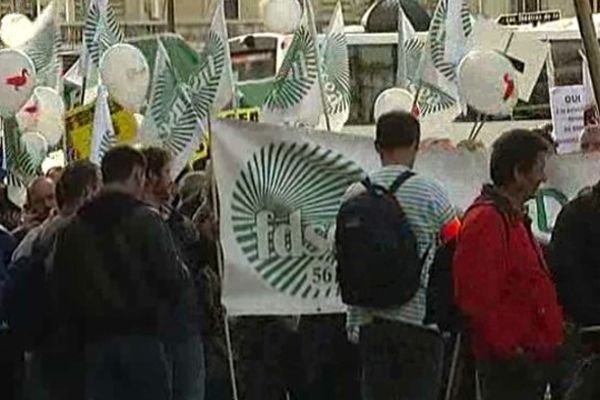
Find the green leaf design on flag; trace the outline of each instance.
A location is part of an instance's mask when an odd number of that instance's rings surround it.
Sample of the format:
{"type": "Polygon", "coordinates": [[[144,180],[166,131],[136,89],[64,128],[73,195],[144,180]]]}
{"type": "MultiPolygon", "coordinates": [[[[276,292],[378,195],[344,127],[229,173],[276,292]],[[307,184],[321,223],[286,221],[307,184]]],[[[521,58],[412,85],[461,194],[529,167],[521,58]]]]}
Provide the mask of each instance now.
{"type": "Polygon", "coordinates": [[[216,32],[210,31],[208,41],[205,46],[199,67],[197,72],[191,76],[188,83],[191,100],[195,111],[198,118],[202,120],[207,119],[216,96],[222,74],[224,73],[226,56],[225,45],[222,38],[218,36],[216,32]]]}
{"type": "Polygon", "coordinates": [[[231,200],[232,218],[231,222],[236,240],[251,267],[273,288],[288,295],[304,298],[332,297],[337,295],[337,284],[335,278],[335,261],[328,245],[327,238],[331,233],[343,195],[349,186],[363,177],[364,173],[355,163],[330,150],[310,143],[277,142],[264,146],[251,155],[235,183],[231,200]],[[264,217],[266,212],[270,215],[268,228],[264,232],[258,222],[260,213],[264,217]],[[287,254],[278,254],[282,246],[287,254]],[[281,231],[288,237],[281,238],[281,231]],[[316,273],[322,276],[317,280],[316,273]]]}
{"type": "Polygon", "coordinates": [[[302,26],[296,30],[292,43],[276,77],[272,91],[265,100],[265,105],[268,109],[275,110],[282,110],[289,109],[299,104],[309,92],[311,88],[315,83],[317,78],[317,64],[316,47],[312,36],[306,27],[302,26]]]}
{"type": "Polygon", "coordinates": [[[162,143],[171,153],[175,157],[182,153],[193,140],[194,136],[198,133],[198,128],[199,124],[197,116],[193,111],[193,106],[189,94],[184,86],[180,85],[177,89],[177,97],[169,113],[169,120],[163,127],[160,132],[160,138],[162,143]]]}
{"type": "Polygon", "coordinates": [[[99,67],[100,58],[108,48],[123,41],[124,35],[120,27],[115,13],[108,1],[104,6],[100,5],[99,0],[91,0],[90,6],[86,18],[84,28],[84,44],[94,65],[99,67]]]}
{"type": "Polygon", "coordinates": [[[429,34],[429,42],[432,60],[435,67],[445,78],[452,82],[456,81],[456,70],[457,66],[447,60],[445,52],[446,36],[446,29],[445,25],[448,12],[448,1],[462,1],[461,20],[461,27],[465,37],[468,37],[472,32],[471,16],[468,6],[464,0],[441,0],[432,17],[429,34]]]}
{"type": "Polygon", "coordinates": [[[328,114],[337,114],[349,109],[351,100],[350,75],[346,35],[338,32],[330,34],[324,44],[322,67],[323,75],[324,89],[327,100],[328,114]]]}
{"type": "Polygon", "coordinates": [[[421,90],[418,101],[421,113],[421,117],[425,117],[429,115],[450,109],[456,105],[456,99],[438,87],[430,83],[425,80],[421,80],[420,71],[423,52],[426,51],[426,42],[416,37],[405,41],[404,46],[407,57],[408,71],[408,79],[410,83],[410,90],[415,93],[420,84],[421,90]]]}
{"type": "Polygon", "coordinates": [[[27,150],[20,140],[20,133],[15,123],[13,129],[7,130],[5,139],[6,149],[6,162],[9,179],[9,185],[12,181],[12,186],[21,187],[28,185],[41,171],[41,163],[36,161],[27,150]]]}
{"type": "Polygon", "coordinates": [[[177,86],[178,82],[176,74],[170,58],[165,48],[162,43],[161,39],[157,39],[159,44],[157,48],[153,85],[149,103],[149,107],[147,111],[147,118],[151,118],[154,122],[155,128],[160,129],[169,121],[169,114],[176,99],[178,94],[177,86]]]}

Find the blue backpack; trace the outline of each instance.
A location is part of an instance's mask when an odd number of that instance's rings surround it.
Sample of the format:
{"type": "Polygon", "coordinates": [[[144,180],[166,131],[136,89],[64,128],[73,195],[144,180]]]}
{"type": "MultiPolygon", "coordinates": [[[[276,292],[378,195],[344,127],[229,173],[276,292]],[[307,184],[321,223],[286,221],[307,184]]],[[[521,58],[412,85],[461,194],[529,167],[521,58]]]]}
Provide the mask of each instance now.
{"type": "Polygon", "coordinates": [[[411,300],[420,286],[423,261],[419,257],[416,237],[401,206],[396,199],[395,192],[415,174],[409,171],[400,175],[389,188],[374,184],[367,178],[362,183],[367,190],[343,203],[337,215],[336,242],[337,276],[340,286],[343,303],[348,305],[379,308],[400,306],[411,300]]]}

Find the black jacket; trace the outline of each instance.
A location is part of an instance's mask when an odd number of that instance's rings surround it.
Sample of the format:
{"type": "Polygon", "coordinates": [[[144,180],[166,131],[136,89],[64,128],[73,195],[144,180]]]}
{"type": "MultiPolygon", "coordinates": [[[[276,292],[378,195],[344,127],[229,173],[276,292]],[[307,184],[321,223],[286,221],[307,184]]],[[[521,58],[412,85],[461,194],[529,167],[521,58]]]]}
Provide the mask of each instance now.
{"type": "Polygon", "coordinates": [[[560,299],[567,317],[577,324],[584,326],[600,325],[600,186],[596,186],[594,189],[578,197],[565,206],[559,215],[555,225],[550,246],[550,259],[560,299]]]}
{"type": "Polygon", "coordinates": [[[186,268],[179,258],[168,230],[159,213],[129,195],[114,191],[105,191],[82,208],[69,226],[62,231],[56,242],[52,288],[56,314],[63,323],[83,330],[84,337],[89,340],[104,336],[133,334],[160,335],[161,316],[167,303],[174,306],[180,302],[182,290],[190,278],[186,268]]]}

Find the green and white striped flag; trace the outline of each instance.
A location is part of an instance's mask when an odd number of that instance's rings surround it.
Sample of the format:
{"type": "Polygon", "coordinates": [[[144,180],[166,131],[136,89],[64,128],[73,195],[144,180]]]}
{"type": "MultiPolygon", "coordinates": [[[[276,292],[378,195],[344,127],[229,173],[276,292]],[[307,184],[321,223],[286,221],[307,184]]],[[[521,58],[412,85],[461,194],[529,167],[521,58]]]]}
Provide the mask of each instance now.
{"type": "Polygon", "coordinates": [[[173,157],[171,165],[171,175],[174,180],[191,159],[195,151],[199,148],[205,128],[203,121],[199,119],[194,111],[194,106],[189,91],[189,86],[181,84],[177,86],[175,100],[170,110],[167,123],[162,126],[159,137],[162,144],[170,152],[173,157]]]}
{"type": "MultiPolygon", "coordinates": [[[[223,65],[218,87],[213,104],[212,108],[215,113],[220,111],[231,105],[232,102],[236,103],[234,96],[235,90],[229,44],[227,39],[229,39],[224,10],[224,0],[219,0],[213,16],[209,35],[213,35],[218,36],[222,44],[223,52],[223,65]]],[[[220,57],[215,57],[216,61],[220,57]]]]}
{"type": "MultiPolygon", "coordinates": [[[[322,45],[321,52],[319,53],[321,60],[320,65],[324,97],[331,130],[334,131],[340,131],[343,127],[349,118],[351,98],[349,60],[346,36],[344,30],[344,21],[341,3],[338,2],[331,18],[325,41],[322,45]]],[[[319,129],[327,129],[325,117],[323,114],[319,124],[319,129]]]]}
{"type": "Polygon", "coordinates": [[[35,66],[38,86],[45,86],[54,88],[58,88],[62,66],[62,62],[59,53],[62,42],[60,26],[58,22],[58,14],[55,0],[52,1],[39,16],[34,23],[34,35],[20,49],[26,53],[32,60],[35,66]]]}
{"type": "Polygon", "coordinates": [[[178,94],[178,80],[169,55],[161,39],[157,38],[158,44],[156,54],[152,84],[149,102],[140,133],[140,137],[144,143],[156,143],[161,136],[161,132],[169,121],[169,115],[171,111],[178,94]]]}
{"type": "Polygon", "coordinates": [[[92,134],[90,157],[90,161],[100,167],[104,155],[117,143],[117,139],[113,125],[108,100],[108,91],[104,85],[99,85],[94,115],[94,120],[92,134]]]}
{"type": "Polygon", "coordinates": [[[467,40],[473,29],[469,7],[466,0],[440,0],[432,19],[428,39],[429,49],[431,60],[441,79],[440,84],[451,95],[455,98],[458,96],[457,79],[457,69],[460,62],[464,56],[467,40]]]}
{"type": "Polygon", "coordinates": [[[97,68],[103,53],[112,46],[121,42],[124,40],[124,34],[120,27],[115,13],[110,5],[108,0],[90,0],[89,6],[85,22],[83,35],[85,52],[87,57],[86,63],[91,61],[97,68]]]}
{"type": "Polygon", "coordinates": [[[210,114],[219,111],[232,101],[234,91],[227,31],[224,12],[223,0],[219,0],[215,9],[209,34],[203,51],[201,55],[201,62],[197,70],[190,78],[188,84],[188,89],[195,112],[200,120],[206,120],[210,114]]]}
{"type": "Polygon", "coordinates": [[[267,97],[262,110],[261,121],[274,124],[316,126],[324,113],[323,100],[320,93],[319,68],[315,30],[311,16],[311,9],[309,0],[304,0],[303,14],[299,25],[295,32],[291,45],[275,78],[273,89],[267,97]]]}

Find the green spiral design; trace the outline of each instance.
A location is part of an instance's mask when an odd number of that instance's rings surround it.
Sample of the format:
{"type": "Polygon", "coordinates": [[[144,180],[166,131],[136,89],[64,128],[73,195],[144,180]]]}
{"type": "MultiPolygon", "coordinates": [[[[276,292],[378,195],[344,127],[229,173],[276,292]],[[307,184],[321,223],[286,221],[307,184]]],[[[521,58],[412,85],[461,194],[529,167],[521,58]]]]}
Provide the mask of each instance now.
{"type": "Polygon", "coordinates": [[[251,156],[235,183],[232,199],[232,225],[235,237],[250,266],[273,288],[283,293],[304,298],[313,298],[337,296],[338,290],[335,275],[335,258],[330,251],[315,252],[316,248],[302,236],[302,255],[275,255],[272,237],[275,225],[291,223],[289,215],[300,210],[302,233],[308,226],[318,232],[319,237],[325,240],[334,223],[343,195],[349,186],[363,177],[364,173],[355,163],[332,151],[313,144],[303,143],[277,142],[264,146],[251,156]],[[269,256],[261,258],[259,252],[259,234],[257,226],[257,215],[266,210],[273,215],[269,227],[269,256]]]}

